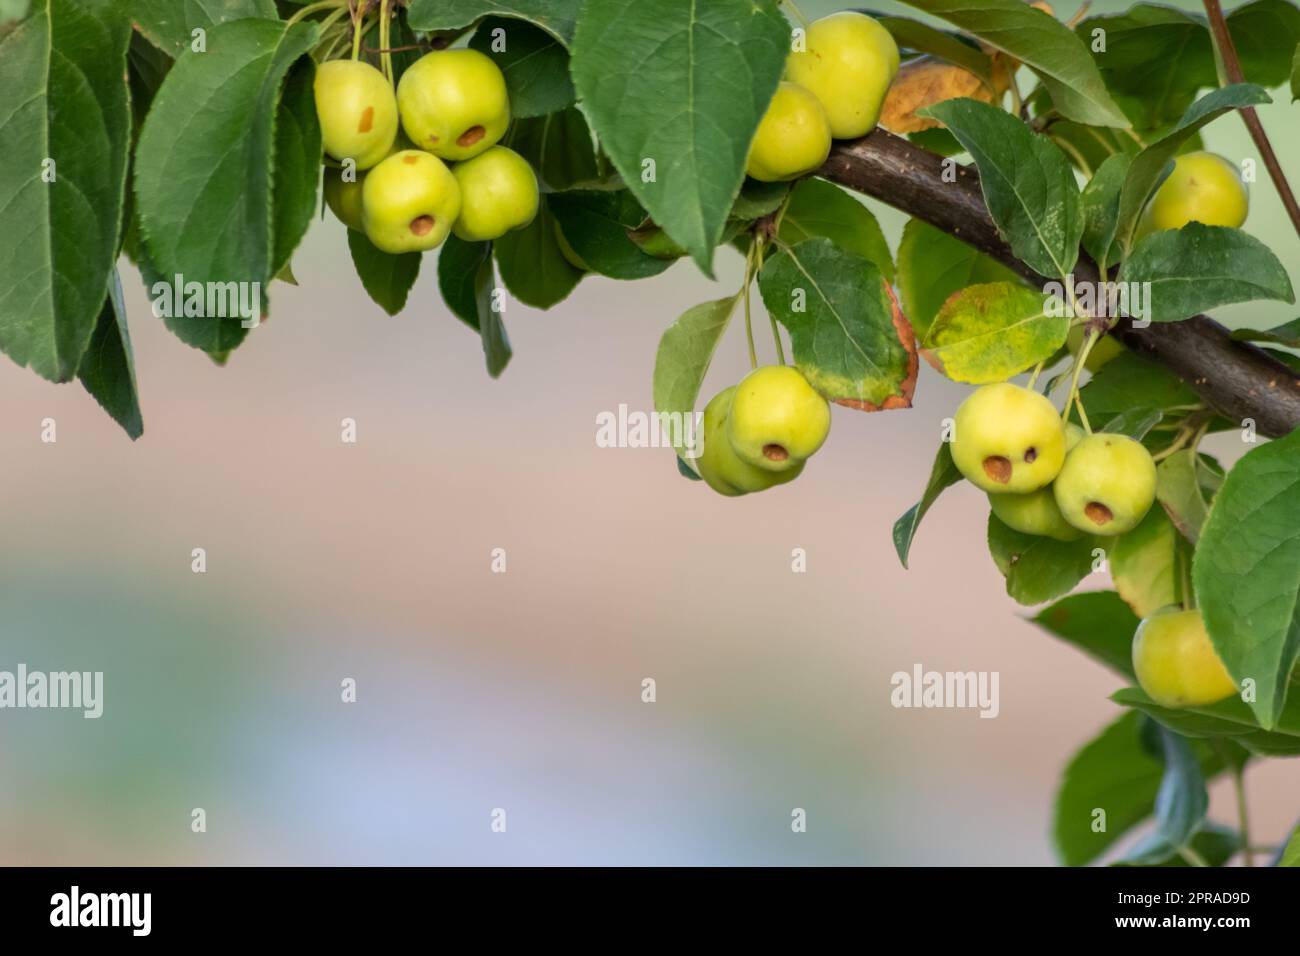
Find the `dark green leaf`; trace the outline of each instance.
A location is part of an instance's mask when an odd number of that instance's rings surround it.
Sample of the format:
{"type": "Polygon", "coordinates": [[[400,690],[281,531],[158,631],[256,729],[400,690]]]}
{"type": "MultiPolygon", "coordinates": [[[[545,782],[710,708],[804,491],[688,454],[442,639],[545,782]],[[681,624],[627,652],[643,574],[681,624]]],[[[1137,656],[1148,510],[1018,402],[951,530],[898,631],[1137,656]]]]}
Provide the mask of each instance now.
{"type": "Polygon", "coordinates": [[[143,434],[143,423],[139,405],[131,345],[119,277],[114,270],[107,296],[89,345],[81,361],[78,376],[84,387],[134,441],[143,434]]]}
{"type": "Polygon", "coordinates": [[[480,331],[477,297],[477,275],[479,266],[484,258],[491,255],[490,243],[468,242],[453,235],[448,237],[438,252],[437,265],[439,288],[444,301],[453,314],[476,331],[480,331]]]}
{"type": "MultiPolygon", "coordinates": [[[[686,435],[686,423],[689,418],[693,426],[693,416],[701,386],[722,335],[729,323],[739,297],[734,295],[727,298],[700,304],[686,311],[665,331],[659,342],[653,375],[653,391],[655,410],[660,413],[681,415],[682,424],[681,434],[686,435]]],[[[679,457],[687,449],[678,448],[679,457]]]]}
{"type": "Polygon", "coordinates": [[[1130,680],[1134,679],[1131,648],[1134,635],[1140,620],[1115,591],[1093,591],[1079,593],[1063,598],[1037,614],[1032,620],[1046,631],[1075,646],[1089,656],[1130,680]]]}
{"type": "Polygon", "coordinates": [[[73,377],[98,321],[118,251],[131,120],[126,79],[126,56],[130,35],[130,23],[105,0],[35,0],[27,18],[0,35],[0,157],[0,274],[5,277],[0,299],[0,349],[16,362],[53,381],[68,381],[73,377]]]}
{"type": "Polygon", "coordinates": [[[943,442],[940,446],[921,500],[896,521],[893,527],[893,541],[902,567],[907,568],[910,549],[921,520],[944,490],[960,481],[962,476],[953,462],[949,443],[943,442]]]}
{"type": "Polygon", "coordinates": [[[791,184],[787,182],[775,182],[771,183],[750,179],[746,179],[732,207],[730,218],[749,222],[775,212],[791,191],[791,184]]]}
{"type": "Polygon", "coordinates": [[[566,44],[572,40],[582,0],[410,0],[408,16],[411,27],[417,31],[428,32],[466,27],[485,16],[494,15],[523,19],[535,24],[566,44]]]}
{"type": "Polygon", "coordinates": [[[503,282],[515,298],[527,305],[546,310],[567,297],[584,275],[565,258],[557,240],[555,220],[549,209],[549,196],[542,198],[538,213],[531,224],[523,229],[510,232],[496,241],[494,247],[503,282]]]}
{"type": "Polygon", "coordinates": [[[1189,737],[1226,738],[1261,756],[1287,756],[1300,755],[1300,707],[1292,706],[1285,710],[1276,730],[1270,731],[1261,729],[1249,707],[1236,696],[1206,707],[1171,709],[1155,703],[1136,686],[1120,690],[1111,696],[1112,700],[1124,706],[1133,707],[1149,715],[1165,727],[1189,737]]]}
{"type": "Polygon", "coordinates": [[[1274,343],[1289,348],[1300,348],[1300,317],[1267,330],[1241,329],[1234,330],[1231,334],[1232,338],[1236,340],[1274,343]]]}
{"type": "Polygon", "coordinates": [[[824,180],[809,178],[801,181],[794,187],[781,222],[779,238],[790,246],[810,238],[821,237],[829,239],[841,249],[874,263],[890,283],[894,282],[894,266],[888,245],[876,217],[857,199],[839,187],[824,180]]]}
{"type": "Polygon", "coordinates": [[[900,48],[908,49],[920,54],[928,54],[958,66],[989,83],[992,78],[992,62],[990,57],[974,45],[955,34],[943,31],[911,18],[895,16],[882,16],[875,19],[891,33],[900,48]]]}
{"type": "Polygon", "coordinates": [[[554,35],[522,21],[502,18],[488,18],[482,22],[469,45],[492,58],[504,74],[509,95],[512,116],[516,118],[538,117],[558,111],[572,104],[575,96],[569,73],[569,56],[563,44],[554,35]]]}
{"type": "Polygon", "coordinates": [[[1183,381],[1163,367],[1133,352],[1127,351],[1117,356],[1100,369],[1079,392],[1091,421],[1104,421],[1135,408],[1166,410],[1189,407],[1199,402],[1197,395],[1183,381]]]}
{"type": "Polygon", "coordinates": [[[392,317],[403,311],[410,291],[418,276],[421,260],[420,253],[390,254],[377,249],[363,233],[349,229],[347,233],[348,244],[354,266],[364,288],[373,301],[392,317]]]}
{"type": "Polygon", "coordinates": [[[544,190],[557,191],[605,185],[611,177],[607,165],[597,153],[585,120],[577,107],[569,107],[558,112],[541,117],[520,120],[513,123],[506,144],[526,158],[537,172],[544,190]]]}
{"type": "Polygon", "coordinates": [[[1236,831],[1207,821],[1190,839],[1189,846],[1196,856],[1185,855],[1162,838],[1158,831],[1153,831],[1137,842],[1125,857],[1112,865],[1123,867],[1182,867],[1194,865],[1190,860],[1198,859],[1213,867],[1223,866],[1241,847],[1240,836],[1236,831]]]}
{"type": "Polygon", "coordinates": [[[1192,544],[1196,544],[1209,511],[1209,506],[1201,486],[1202,469],[1196,452],[1192,449],[1182,449],[1173,453],[1159,463],[1157,470],[1157,499],[1179,532],[1192,544]]]}
{"type": "Polygon", "coordinates": [[[1173,847],[1185,847],[1200,826],[1208,809],[1208,795],[1198,759],[1187,739],[1162,727],[1161,738],[1165,769],[1155,802],[1156,826],[1157,832],[1163,840],[1173,847]]]}
{"type": "Polygon", "coordinates": [[[1054,600],[1068,593],[1093,571],[1095,539],[1088,537],[1069,542],[1015,532],[990,512],[988,526],[988,544],[995,563],[1006,577],[1007,593],[1020,604],[1030,606],[1054,600]]]}
{"type": "Polygon", "coordinates": [[[1158,410],[1146,408],[1135,408],[1121,413],[1105,422],[1099,431],[1115,434],[1122,434],[1140,441],[1163,419],[1163,414],[1158,410]]]}
{"type": "Polygon", "coordinates": [[[789,25],[774,4],[729,0],[587,0],[573,42],[572,75],[585,112],[618,171],[654,219],[680,246],[686,248],[703,271],[712,276],[712,258],[742,181],[750,142],[779,81],[790,42],[789,25]]]}
{"type": "Polygon", "coordinates": [[[672,260],[648,255],[631,237],[630,232],[645,221],[646,213],[628,190],[605,191],[573,191],[554,194],[548,197],[548,204],[565,238],[581,260],[594,272],[616,279],[638,279],[660,274],[672,264],[672,260]]]}
{"type": "Polygon", "coordinates": [[[1132,158],[1126,154],[1117,154],[1107,158],[1098,168],[1081,195],[1084,228],[1082,240],[1085,249],[1096,262],[1104,275],[1112,263],[1111,252],[1115,239],[1120,195],[1132,158]]]}
{"type": "Polygon", "coordinates": [[[195,41],[194,31],[200,29],[207,31],[218,23],[252,17],[275,19],[278,15],[274,0],[130,0],[130,17],[142,34],[174,59],[191,48],[195,41]]]}
{"type": "Polygon", "coordinates": [[[311,58],[301,58],[289,71],[276,113],[274,158],[275,168],[272,196],[274,202],[272,274],[277,274],[285,269],[312,220],[317,208],[322,156],[321,134],[315,107],[313,87],[315,69],[311,58]]]}

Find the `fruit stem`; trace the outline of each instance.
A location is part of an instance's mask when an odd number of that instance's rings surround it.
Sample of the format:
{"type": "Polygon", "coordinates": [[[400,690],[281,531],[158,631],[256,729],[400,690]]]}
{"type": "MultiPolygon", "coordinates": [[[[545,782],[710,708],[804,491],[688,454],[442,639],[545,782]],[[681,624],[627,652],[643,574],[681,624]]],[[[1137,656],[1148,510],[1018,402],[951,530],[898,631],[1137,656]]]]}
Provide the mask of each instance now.
{"type": "Polygon", "coordinates": [[[1089,330],[1082,347],[1076,356],[1072,372],[1070,388],[1062,413],[1062,420],[1068,420],[1070,409],[1073,403],[1077,408],[1086,434],[1092,433],[1082,402],[1078,397],[1078,382],[1088,356],[1093,346],[1100,337],[1100,332],[1094,328],[1089,330]]]}
{"type": "Polygon", "coordinates": [[[1026,389],[1031,390],[1033,389],[1044,368],[1045,359],[1040,361],[1034,369],[1026,385],[1026,389]]]}
{"type": "Polygon", "coordinates": [[[1052,141],[1072,158],[1083,173],[1090,179],[1094,176],[1094,172],[1091,166],[1083,155],[1075,146],[1059,136],[1050,136],[1052,141]]]}
{"type": "Polygon", "coordinates": [[[362,34],[362,23],[370,0],[360,0],[359,4],[352,18],[353,24],[353,41],[351,59],[354,61],[359,60],[362,34]]]}
{"type": "Polygon", "coordinates": [[[791,0],[781,0],[795,18],[803,28],[805,32],[809,29],[810,23],[795,3],[791,0]]]}
{"type": "Polygon", "coordinates": [[[321,10],[337,8],[346,11],[346,4],[341,0],[322,0],[320,2],[309,4],[301,8],[286,20],[286,30],[306,17],[321,10]]]}
{"type": "Polygon", "coordinates": [[[1208,862],[1196,851],[1190,845],[1179,848],[1178,852],[1187,862],[1196,867],[1209,867],[1208,862]]]}
{"type": "Polygon", "coordinates": [[[750,302],[750,287],[752,282],[754,257],[757,239],[750,246],[746,256],[746,263],[743,290],[745,325],[751,369],[757,368],[757,361],[755,344],[753,335],[750,302]]]}
{"type": "MultiPolygon", "coordinates": [[[[769,318],[779,364],[783,365],[787,364],[782,341],[776,317],[769,311],[769,318]]],[[[756,252],[755,277],[761,272],[763,266],[766,238],[759,233],[756,237],[756,252]]]]}
{"type": "Polygon", "coordinates": [[[394,78],[394,72],[392,64],[391,39],[391,21],[389,5],[390,0],[381,0],[380,19],[380,45],[382,50],[381,61],[384,75],[392,82],[394,78]]]}
{"type": "Polygon", "coordinates": [[[1241,843],[1241,851],[1243,855],[1243,866],[1254,867],[1253,855],[1257,848],[1251,845],[1249,829],[1249,810],[1244,781],[1244,766],[1238,762],[1231,759],[1231,755],[1226,753],[1221,741],[1215,740],[1215,747],[1222,761],[1230,768],[1238,813],[1238,827],[1241,843]]]}

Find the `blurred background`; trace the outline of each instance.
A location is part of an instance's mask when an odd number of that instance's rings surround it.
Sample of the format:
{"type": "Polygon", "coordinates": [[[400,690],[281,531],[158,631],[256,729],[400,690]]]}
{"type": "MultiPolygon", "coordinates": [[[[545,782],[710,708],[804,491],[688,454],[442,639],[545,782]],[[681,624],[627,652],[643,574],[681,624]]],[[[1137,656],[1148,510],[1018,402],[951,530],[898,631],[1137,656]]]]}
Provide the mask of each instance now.
{"type": "MultiPolygon", "coordinates": [[[[651,408],[651,374],[659,334],[686,307],[733,292],[743,272],[740,256],[722,250],[714,283],[685,262],[634,288],[592,277],[549,314],[510,303],[505,316],[516,356],[500,381],[487,378],[478,339],[441,305],[431,255],[403,315],[390,319],[369,301],[352,271],[343,228],[331,218],[314,225],[293,263],[301,286],[275,285],[272,317],[220,368],[173,337],[154,317],[136,271],[123,272],[146,430],[134,445],[79,386],[55,387],[8,363],[0,372],[0,448],[6,496],[0,564],[0,669],[104,671],[104,717],[86,721],[78,711],[5,710],[0,718],[0,859],[2,864],[1049,864],[1052,795],[1068,757],[1116,715],[1114,676],[1036,629],[1008,597],[984,543],[987,504],[970,485],[949,490],[924,522],[905,572],[891,545],[891,523],[920,497],[945,417],[966,393],[923,366],[914,409],[871,415],[836,407],[831,440],[796,484],[734,501],[678,477],[670,451],[595,447],[597,414],[651,408]],[[913,668],[1000,672],[1001,714],[891,708],[890,674],[913,668]],[[341,419],[357,420],[357,444],[340,441],[341,419]],[[791,833],[791,809],[807,810],[807,833],[791,833]],[[40,442],[44,418],[57,420],[57,444],[40,442]],[[192,549],[206,549],[207,573],[191,573],[192,549]],[[793,548],[806,550],[807,573],[791,573],[793,548]],[[190,832],[193,808],[206,811],[207,833],[190,832]],[[494,548],[506,550],[507,573],[491,573],[494,548]],[[641,703],[644,678],[657,682],[657,702],[641,703]],[[495,808],[507,811],[507,832],[491,832],[495,808]],[[356,703],[341,702],[344,680],[356,680],[356,703]]],[[[1273,760],[1248,770],[1256,842],[1276,843],[1294,823],[1300,764],[1273,760]]],[[[1300,249],[1261,165],[1247,228],[1293,265],[1300,249]]],[[[704,397],[737,380],[748,367],[739,321],[720,347],[704,397]]],[[[1295,157],[1300,140],[1288,94],[1260,112],[1281,157],[1295,157]]],[[[1236,161],[1256,154],[1239,119],[1212,125],[1206,145],[1236,161]]],[[[1255,304],[1222,311],[1229,325],[1268,327],[1295,317],[1291,306],[1255,304]]],[[[904,217],[871,202],[895,248],[904,217]]],[[[1236,818],[1228,787],[1215,785],[1212,817],[1236,818]]],[[[1230,434],[1210,446],[1229,461],[1240,453],[1230,434]]],[[[810,18],[836,6],[803,0],[810,18]]]]}

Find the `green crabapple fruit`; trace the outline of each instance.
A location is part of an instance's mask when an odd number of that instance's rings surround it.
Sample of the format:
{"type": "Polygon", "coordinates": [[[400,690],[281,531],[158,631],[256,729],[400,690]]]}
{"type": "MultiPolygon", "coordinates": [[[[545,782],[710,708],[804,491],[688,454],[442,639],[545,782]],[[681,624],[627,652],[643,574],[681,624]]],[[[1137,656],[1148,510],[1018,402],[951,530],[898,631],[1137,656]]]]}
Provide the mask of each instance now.
{"type": "Polygon", "coordinates": [[[314,82],[314,94],[324,151],[338,160],[353,159],[358,170],[368,170],[387,156],[398,133],[398,109],[392,86],[378,69],[362,61],[334,60],[318,65],[314,82]]]}
{"type": "Polygon", "coordinates": [[[964,477],[986,492],[1023,494],[1045,487],[1055,479],[1065,459],[1066,433],[1059,414],[1047,397],[1009,382],[982,386],[964,400],[955,413],[951,450],[954,463],[964,477]]]}
{"type": "Polygon", "coordinates": [[[1082,439],[1068,454],[1053,487],[1057,503],[1066,520],[1074,527],[1089,533],[1107,536],[1121,534],[1134,528],[1145,516],[1154,501],[1157,476],[1156,468],[1149,452],[1141,443],[1124,435],[1097,432],[1082,439]]]}
{"type": "Polygon", "coordinates": [[[1062,541],[1072,541],[1081,538],[1083,533],[1070,525],[1063,517],[1057,504],[1051,487],[1045,487],[1025,494],[1005,493],[988,493],[992,513],[1007,526],[1021,533],[1047,537],[1062,541]]]}
{"type": "Polygon", "coordinates": [[[796,368],[788,366],[763,366],[752,371],[738,383],[727,421],[727,434],[731,445],[741,460],[767,472],[782,472],[801,469],[805,461],[821,447],[829,433],[831,416],[829,404],[796,368]]]}
{"type": "Polygon", "coordinates": [[[888,89],[899,70],[899,51],[891,34],[875,20],[864,14],[846,11],[824,17],[812,23],[807,31],[805,49],[788,55],[785,73],[787,79],[804,87],[814,94],[826,111],[832,137],[839,139],[864,136],[875,127],[888,89]]]}
{"type": "Polygon", "coordinates": [[[422,150],[403,150],[394,154],[369,171],[363,184],[362,199],[364,230],[371,242],[382,251],[395,254],[430,250],[445,241],[460,210],[460,191],[454,175],[440,159],[422,150]]]}
{"type": "Polygon", "coordinates": [[[1136,631],[1132,649],[1133,666],[1140,686],[1153,701],[1165,707],[1178,708],[1209,705],[1238,693],[1238,688],[1214,650],[1199,610],[1159,612],[1143,620],[1136,631]]]}
{"type": "Polygon", "coordinates": [[[758,127],[748,155],[746,173],[757,180],[771,182],[791,180],[810,173],[820,167],[829,154],[831,143],[830,129],[822,106],[811,92],[792,83],[781,82],[758,127]]]}
{"type": "Polygon", "coordinates": [[[429,52],[406,70],[398,83],[397,102],[403,127],[414,145],[446,160],[463,161],[478,155],[497,143],[505,132],[510,120],[509,100],[503,74],[491,57],[470,48],[429,52]]]}
{"type": "Polygon", "coordinates": [[[1072,422],[1065,423],[1066,439],[1065,449],[1067,454],[1087,435],[1082,427],[1072,422]]]}
{"type": "Polygon", "coordinates": [[[469,241],[485,241],[495,239],[512,230],[523,228],[533,221],[538,210],[539,192],[537,180],[532,168],[519,154],[505,147],[495,146],[473,158],[457,164],[452,171],[460,188],[461,211],[452,229],[459,238],[469,241]]]}
{"type": "Polygon", "coordinates": [[[703,419],[703,447],[696,462],[701,476],[712,489],[725,496],[737,496],[762,490],[791,481],[799,475],[803,467],[803,461],[783,472],[774,472],[754,467],[738,457],[728,438],[727,427],[737,386],[732,386],[718,393],[706,406],[703,419]]]}
{"type": "Polygon", "coordinates": [[[355,179],[350,181],[344,179],[341,169],[325,167],[323,191],[326,204],[340,222],[350,229],[358,231],[363,231],[362,191],[365,173],[359,173],[355,179]]]}
{"type": "Polygon", "coordinates": [[[1175,157],[1175,169],[1156,192],[1145,212],[1139,231],[1179,229],[1193,221],[1210,226],[1240,227],[1247,218],[1249,202],[1248,192],[1234,165],[1218,154],[1201,151],[1175,157]]]}

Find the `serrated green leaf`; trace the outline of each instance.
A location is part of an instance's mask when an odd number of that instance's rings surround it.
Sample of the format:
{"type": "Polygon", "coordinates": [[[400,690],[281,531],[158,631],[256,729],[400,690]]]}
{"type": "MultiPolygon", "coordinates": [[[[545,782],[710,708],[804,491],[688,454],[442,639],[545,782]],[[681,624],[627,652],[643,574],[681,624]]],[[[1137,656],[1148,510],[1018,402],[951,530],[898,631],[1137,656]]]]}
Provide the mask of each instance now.
{"type": "Polygon", "coordinates": [[[1026,124],[1003,110],[965,97],[936,104],[920,112],[940,120],[971,154],[979,170],[981,186],[988,210],[1016,257],[1045,277],[1066,281],[1077,261],[1084,223],[1076,177],[1064,153],[1048,139],[1031,131],[1026,124]]]}
{"type": "Polygon", "coordinates": [[[963,478],[953,462],[949,443],[942,442],[938,451],[926,486],[920,501],[896,521],[893,527],[893,542],[901,564],[907,569],[910,549],[920,522],[942,492],[963,478]]]}
{"type": "Polygon", "coordinates": [[[1212,506],[1196,550],[1193,573],[1198,601],[1217,654],[1238,684],[1248,678],[1255,681],[1256,699],[1250,704],[1263,729],[1277,727],[1285,705],[1290,677],[1300,652],[1300,434],[1300,430],[1254,449],[1233,466],[1212,506]]]}
{"type": "Polygon", "coordinates": [[[813,386],[831,401],[866,411],[909,407],[918,369],[913,336],[877,266],[834,245],[829,239],[815,238],[785,249],[766,260],[758,281],[766,309],[789,330],[796,365],[813,386]]]}
{"type": "Polygon", "coordinates": [[[1197,454],[1194,449],[1180,449],[1161,461],[1157,468],[1157,499],[1177,530],[1192,544],[1196,544],[1209,511],[1209,506],[1201,486],[1201,468],[1197,454]]]}
{"type": "Polygon", "coordinates": [[[1087,537],[1068,542],[1013,531],[990,512],[988,524],[988,545],[995,563],[1006,578],[1007,593],[1020,604],[1030,606],[1052,601],[1068,593],[1093,571],[1095,538],[1087,537]]]}
{"type": "Polygon", "coordinates": [[[899,245],[897,259],[897,282],[904,311],[917,336],[923,340],[935,317],[946,300],[955,293],[971,285],[999,282],[1021,282],[1020,278],[1011,270],[958,239],[920,220],[912,219],[905,225],[899,245]]]}
{"type": "Polygon", "coordinates": [[[646,219],[645,211],[628,190],[578,190],[550,195],[548,204],[565,238],[581,260],[593,271],[610,278],[631,280],[649,277],[663,272],[672,264],[672,260],[648,255],[628,234],[646,219]]]}
{"type": "Polygon", "coordinates": [[[414,30],[425,32],[463,28],[488,15],[518,18],[537,25],[567,45],[571,43],[582,0],[411,0],[408,9],[408,20],[414,30]]]}
{"type": "Polygon", "coordinates": [[[932,366],[952,380],[974,384],[1001,382],[1046,359],[1065,343],[1069,328],[1064,303],[1017,283],[1004,282],[970,286],[952,295],[938,312],[922,343],[923,353],[932,366]]]}
{"type": "MultiPolygon", "coordinates": [[[[734,295],[727,298],[704,303],[687,310],[665,331],[658,344],[653,379],[654,406],[657,412],[680,415],[684,426],[688,419],[692,421],[700,389],[722,335],[729,323],[740,296],[734,295]]],[[[679,458],[688,449],[677,448],[679,458]]]]}
{"type": "Polygon", "coordinates": [[[1231,740],[1252,753],[1262,756],[1300,756],[1300,708],[1288,707],[1274,731],[1262,730],[1248,706],[1235,696],[1204,708],[1169,709],[1157,704],[1136,686],[1117,691],[1111,698],[1116,703],[1141,710],[1166,727],[1186,736],[1197,738],[1222,738],[1231,740]]]}
{"type": "Polygon", "coordinates": [[[1286,269],[1266,245],[1241,230],[1192,222],[1178,230],[1160,230],[1141,240],[1123,264],[1120,281],[1135,284],[1150,283],[1150,294],[1144,296],[1150,308],[1149,320],[1157,322],[1179,321],[1224,305],[1262,299],[1278,300],[1293,303],[1294,295],[1286,269]]]}
{"type": "Polygon", "coordinates": [[[821,237],[829,239],[838,247],[875,264],[890,283],[894,282],[894,263],[882,230],[875,216],[858,200],[841,188],[824,180],[808,178],[795,185],[781,222],[779,238],[788,245],[794,245],[807,239],[821,237]]]}
{"type": "Polygon", "coordinates": [[[513,296],[525,304],[540,309],[548,309],[566,298],[578,284],[584,273],[572,265],[564,256],[556,236],[556,222],[549,208],[548,197],[543,197],[536,217],[526,228],[510,232],[495,241],[494,248],[502,280],[513,296]]]}
{"type": "Polygon", "coordinates": [[[510,100],[511,114],[515,119],[543,116],[566,108],[574,102],[575,94],[569,74],[569,55],[563,43],[553,35],[526,22],[513,19],[489,17],[482,22],[468,45],[492,58],[504,74],[510,100]]]}
{"type": "Polygon", "coordinates": [[[1178,534],[1172,523],[1159,507],[1151,509],[1137,527],[1115,539],[1108,552],[1110,570],[1116,589],[1138,618],[1145,618],[1162,608],[1177,603],[1181,598],[1178,573],[1178,534]]]}
{"type": "Polygon", "coordinates": [[[728,213],[742,183],[750,143],[780,78],[790,41],[789,25],[774,4],[735,0],[587,0],[573,39],[572,75],[585,112],[617,170],[653,218],[711,276],[714,249],[722,237],[728,213]]]}
{"type": "Polygon", "coordinates": [[[126,79],[126,57],[131,27],[107,0],[35,0],[27,18],[0,35],[0,157],[0,275],[6,276],[0,296],[0,351],[49,380],[69,381],[74,375],[98,321],[118,251],[131,120],[126,79]]]}
{"type": "Polygon", "coordinates": [[[130,16],[139,31],[160,49],[175,59],[191,48],[195,40],[194,31],[198,29],[206,31],[219,23],[251,17],[273,19],[279,17],[274,0],[130,0],[130,16]]]}
{"type": "Polygon", "coordinates": [[[1049,633],[1073,645],[1087,655],[1130,680],[1134,679],[1131,650],[1133,638],[1140,620],[1125,601],[1115,591],[1090,591],[1067,596],[1039,612],[1032,620],[1049,633]]]}
{"type": "Polygon", "coordinates": [[[139,404],[132,350],[119,278],[115,269],[111,278],[108,292],[89,345],[78,368],[78,379],[100,405],[126,432],[131,439],[137,439],[143,434],[143,423],[139,404]]]}
{"type": "Polygon", "coordinates": [[[410,291],[418,276],[421,262],[421,254],[412,252],[398,255],[386,253],[376,248],[362,232],[349,229],[347,233],[348,246],[354,266],[365,290],[372,300],[391,316],[397,316],[404,308],[410,291]]]}
{"type": "MultiPolygon", "coordinates": [[[[135,193],[144,243],[154,268],[164,276],[182,275],[185,282],[257,284],[263,291],[283,264],[275,261],[296,244],[292,223],[305,225],[306,187],[295,187],[290,214],[273,196],[273,181],[277,181],[273,145],[283,139],[276,131],[281,86],[295,61],[313,47],[318,33],[316,25],[300,23],[288,29],[279,21],[244,19],[217,25],[208,30],[207,53],[183,53],[160,88],[140,136],[135,171],[135,193]]],[[[310,144],[309,130],[296,138],[305,150],[310,144]]],[[[314,208],[315,172],[309,189],[314,208]]],[[[297,110],[301,126],[308,123],[297,110]]]]}
{"type": "Polygon", "coordinates": [[[273,237],[272,262],[273,275],[277,276],[287,268],[317,209],[319,184],[321,179],[322,140],[314,99],[315,66],[310,58],[304,57],[295,62],[289,71],[276,112],[275,129],[272,233],[273,237]]]}

